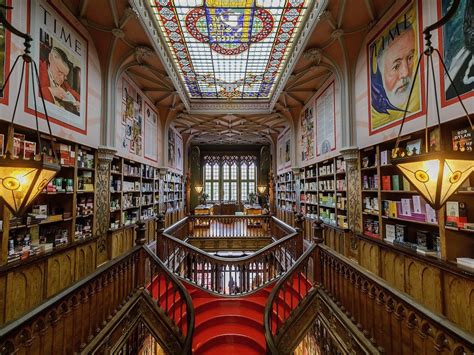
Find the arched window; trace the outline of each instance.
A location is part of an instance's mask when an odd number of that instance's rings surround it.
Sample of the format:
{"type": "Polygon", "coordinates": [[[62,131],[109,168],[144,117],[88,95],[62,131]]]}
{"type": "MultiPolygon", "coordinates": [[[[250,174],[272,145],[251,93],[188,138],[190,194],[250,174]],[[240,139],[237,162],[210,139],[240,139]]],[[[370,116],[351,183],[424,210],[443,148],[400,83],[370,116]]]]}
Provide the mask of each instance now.
{"type": "Polygon", "coordinates": [[[247,163],[249,162],[242,162],[240,167],[241,193],[241,201],[248,201],[249,199],[248,197],[250,193],[256,193],[256,164],[253,162],[247,163]]]}
{"type": "Polygon", "coordinates": [[[224,163],[222,167],[223,171],[223,201],[237,201],[237,163],[228,164],[230,163],[224,163]]]}
{"type": "Polygon", "coordinates": [[[219,201],[219,192],[220,168],[218,164],[211,165],[207,162],[204,167],[204,192],[209,195],[208,200],[211,201],[219,201]]]}

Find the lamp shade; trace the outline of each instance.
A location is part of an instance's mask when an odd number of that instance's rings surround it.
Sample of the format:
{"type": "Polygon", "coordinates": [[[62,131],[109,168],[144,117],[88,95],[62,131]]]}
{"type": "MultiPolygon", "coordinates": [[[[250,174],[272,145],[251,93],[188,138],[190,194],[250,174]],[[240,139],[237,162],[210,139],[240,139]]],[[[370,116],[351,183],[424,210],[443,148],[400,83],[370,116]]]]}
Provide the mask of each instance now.
{"type": "Polygon", "coordinates": [[[18,217],[25,213],[27,209],[39,194],[54,177],[61,167],[57,164],[45,162],[43,157],[39,160],[12,159],[8,153],[5,158],[0,158],[0,196],[14,216],[18,217]]]}
{"type": "Polygon", "coordinates": [[[474,169],[474,156],[470,153],[454,154],[438,152],[440,153],[429,153],[406,158],[393,159],[392,162],[432,207],[436,210],[440,209],[446,202],[452,194],[456,192],[474,169]]]}
{"type": "Polygon", "coordinates": [[[198,194],[202,193],[203,189],[203,186],[197,185],[195,186],[194,187],[195,190],[198,194]]]}
{"type": "Polygon", "coordinates": [[[257,187],[258,191],[260,194],[264,194],[266,190],[267,187],[263,185],[257,187]]]}

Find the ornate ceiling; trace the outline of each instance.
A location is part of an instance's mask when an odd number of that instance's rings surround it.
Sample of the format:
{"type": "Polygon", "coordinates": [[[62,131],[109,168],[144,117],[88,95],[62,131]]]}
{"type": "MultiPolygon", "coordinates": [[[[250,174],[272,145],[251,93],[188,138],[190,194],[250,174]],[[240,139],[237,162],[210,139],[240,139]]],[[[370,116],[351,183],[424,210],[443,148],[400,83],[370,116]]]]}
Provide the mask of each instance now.
{"type": "MultiPolygon", "coordinates": [[[[182,133],[184,138],[200,144],[263,144],[276,141],[276,136],[289,126],[296,123],[303,107],[319,89],[326,79],[335,73],[337,69],[346,74],[342,79],[350,80],[355,69],[355,62],[361,50],[361,43],[369,30],[393,4],[396,0],[327,0],[327,5],[321,14],[314,28],[309,34],[306,44],[301,50],[301,55],[295,57],[295,65],[287,65],[284,70],[293,67],[285,78],[276,82],[280,89],[270,89],[278,93],[273,99],[274,103],[270,113],[244,113],[227,105],[225,113],[211,114],[210,108],[216,109],[221,103],[209,103],[204,99],[194,99],[195,110],[190,110],[182,95],[183,86],[178,73],[169,70],[172,62],[163,58],[159,52],[168,50],[162,43],[159,49],[154,37],[158,38],[159,32],[149,17],[150,26],[146,28],[143,24],[143,18],[137,15],[138,10],[131,8],[138,0],[58,0],[64,2],[71,11],[90,31],[99,55],[103,72],[111,76],[117,72],[125,71],[155,104],[159,112],[163,127],[171,123],[182,133]]],[[[141,7],[149,4],[142,0],[141,7]]],[[[325,6],[326,0],[321,0],[321,5],[325,6]]],[[[229,100],[221,99],[225,105],[229,100]]],[[[213,87],[215,93],[219,85],[213,87]]],[[[235,43],[231,47],[235,49],[235,43]]]]}

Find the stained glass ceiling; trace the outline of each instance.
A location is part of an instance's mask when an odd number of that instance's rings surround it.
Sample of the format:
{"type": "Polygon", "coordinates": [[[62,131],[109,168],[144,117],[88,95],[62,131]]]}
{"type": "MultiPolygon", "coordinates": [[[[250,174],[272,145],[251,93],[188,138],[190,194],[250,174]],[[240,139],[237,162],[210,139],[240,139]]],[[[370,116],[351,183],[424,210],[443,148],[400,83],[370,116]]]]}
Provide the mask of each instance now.
{"type": "Polygon", "coordinates": [[[297,39],[311,0],[148,0],[163,39],[166,43],[169,55],[173,60],[175,68],[189,99],[240,100],[270,100],[291,52],[293,44],[297,39]]]}

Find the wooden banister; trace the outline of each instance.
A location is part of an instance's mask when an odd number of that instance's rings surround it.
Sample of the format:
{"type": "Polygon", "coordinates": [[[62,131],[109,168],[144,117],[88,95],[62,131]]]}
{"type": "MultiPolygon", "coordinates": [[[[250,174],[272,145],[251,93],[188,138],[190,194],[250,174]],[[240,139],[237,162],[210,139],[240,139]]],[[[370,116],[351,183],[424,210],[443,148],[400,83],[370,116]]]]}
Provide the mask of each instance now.
{"type": "Polygon", "coordinates": [[[31,353],[34,349],[35,353],[54,354],[69,354],[81,352],[108,323],[136,292],[143,290],[150,290],[151,281],[160,277],[164,279],[169,287],[163,292],[169,292],[180,297],[186,321],[181,325],[175,314],[169,313],[170,309],[166,307],[149,291],[148,294],[176,326],[179,331],[178,335],[183,341],[183,349],[191,349],[192,334],[194,327],[194,313],[192,303],[185,289],[176,278],[161,262],[148,247],[138,245],[120,257],[99,268],[95,272],[41,304],[31,312],[18,319],[7,324],[0,329],[0,354],[19,353],[31,353]]]}
{"type": "MultiPolygon", "coordinates": [[[[295,229],[269,216],[203,216],[210,225],[216,221],[221,224],[254,221],[258,218],[269,226],[268,234],[272,231],[276,233],[276,241],[249,256],[237,258],[225,258],[212,255],[181,240],[181,236],[175,237],[172,233],[182,228],[184,222],[166,229],[160,237],[156,247],[158,255],[168,268],[181,278],[211,292],[227,296],[238,296],[258,290],[274,280],[291,267],[301,255],[303,242],[301,233],[297,233],[295,229]]],[[[205,223],[201,216],[197,217],[187,217],[187,221],[194,220],[202,220],[198,223],[205,223]]],[[[190,229],[196,231],[195,225],[190,229]]]]}
{"type": "Polygon", "coordinates": [[[301,309],[301,305],[310,297],[315,294],[317,282],[317,278],[314,272],[317,268],[315,267],[318,260],[314,259],[318,256],[315,252],[317,246],[313,244],[304,253],[292,267],[277,282],[268,298],[265,310],[264,317],[265,335],[267,343],[267,350],[272,354],[281,354],[278,345],[280,339],[284,334],[286,322],[296,314],[301,309]]]}
{"type": "Polygon", "coordinates": [[[474,336],[460,328],[444,317],[429,310],[407,295],[390,286],[382,279],[324,245],[319,245],[322,264],[321,289],[328,294],[345,313],[364,333],[369,340],[380,347],[386,354],[417,353],[431,354],[438,353],[463,354],[471,354],[474,350],[474,336]]]}

